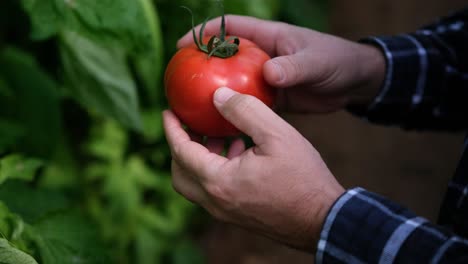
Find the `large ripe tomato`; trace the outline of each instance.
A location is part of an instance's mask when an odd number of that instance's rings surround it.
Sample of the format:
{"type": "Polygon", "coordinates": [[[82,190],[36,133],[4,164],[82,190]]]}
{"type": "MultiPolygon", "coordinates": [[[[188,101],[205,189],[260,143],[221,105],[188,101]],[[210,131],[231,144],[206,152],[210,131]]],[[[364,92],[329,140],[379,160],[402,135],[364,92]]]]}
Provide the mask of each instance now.
{"type": "Polygon", "coordinates": [[[198,134],[211,137],[223,137],[239,135],[240,131],[221,116],[213,104],[213,94],[219,87],[228,87],[243,94],[248,94],[256,97],[272,108],[274,101],[274,91],[268,86],[263,77],[263,64],[271,58],[255,44],[249,40],[241,38],[237,51],[232,57],[222,58],[214,56],[210,57],[195,44],[181,49],[176,53],[169,63],[165,73],[165,86],[166,94],[170,107],[173,111],[189,129],[198,134]]]}

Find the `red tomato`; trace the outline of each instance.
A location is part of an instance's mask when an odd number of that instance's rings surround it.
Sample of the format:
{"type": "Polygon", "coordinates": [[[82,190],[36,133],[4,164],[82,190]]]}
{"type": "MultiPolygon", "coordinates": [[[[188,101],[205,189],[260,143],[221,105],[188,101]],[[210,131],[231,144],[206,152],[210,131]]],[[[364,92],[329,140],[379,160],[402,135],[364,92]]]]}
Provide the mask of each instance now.
{"type": "Polygon", "coordinates": [[[271,108],[274,102],[274,91],[265,81],[263,77],[263,64],[271,58],[255,44],[249,40],[241,38],[238,52],[233,56],[225,59],[213,56],[209,58],[206,53],[198,49],[196,44],[180,49],[172,58],[165,72],[165,87],[167,99],[172,110],[189,129],[198,134],[211,137],[223,137],[240,135],[240,131],[222,117],[213,104],[213,94],[219,87],[228,87],[240,93],[255,96],[271,108]]]}

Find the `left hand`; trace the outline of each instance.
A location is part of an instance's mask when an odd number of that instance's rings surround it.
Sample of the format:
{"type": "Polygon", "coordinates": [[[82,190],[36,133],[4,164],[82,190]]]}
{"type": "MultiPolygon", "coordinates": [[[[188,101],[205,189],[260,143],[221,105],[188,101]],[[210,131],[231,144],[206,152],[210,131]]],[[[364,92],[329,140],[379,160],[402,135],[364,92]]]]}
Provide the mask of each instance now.
{"type": "Polygon", "coordinates": [[[253,139],[255,146],[247,150],[241,139],[235,140],[231,145],[225,157],[221,155],[225,141],[218,139],[209,139],[204,146],[200,143],[200,139],[186,132],[174,114],[168,110],[163,113],[165,132],[173,155],[172,170],[172,179],[175,190],[190,200],[202,206],[218,219],[247,228],[294,247],[311,251],[315,251],[322,225],[331,206],[344,191],[313,146],[295,129],[257,99],[251,96],[240,94],[226,88],[221,88],[215,93],[214,104],[225,118],[253,139]]]}
{"type": "MultiPolygon", "coordinates": [[[[263,75],[267,83],[278,90],[276,107],[279,111],[304,114],[311,113],[327,113],[342,110],[349,105],[359,104],[363,105],[371,103],[377,95],[384,81],[386,66],[384,54],[380,49],[371,45],[357,43],[345,39],[304,28],[280,22],[268,21],[246,16],[226,15],[226,30],[229,35],[250,39],[273,58],[263,65],[263,75]]],[[[208,36],[219,34],[220,17],[207,22],[204,34],[208,36]]],[[[178,41],[178,48],[193,44],[192,32],[188,33],[178,41]]],[[[201,26],[197,26],[195,31],[199,31],[201,26]]]]}

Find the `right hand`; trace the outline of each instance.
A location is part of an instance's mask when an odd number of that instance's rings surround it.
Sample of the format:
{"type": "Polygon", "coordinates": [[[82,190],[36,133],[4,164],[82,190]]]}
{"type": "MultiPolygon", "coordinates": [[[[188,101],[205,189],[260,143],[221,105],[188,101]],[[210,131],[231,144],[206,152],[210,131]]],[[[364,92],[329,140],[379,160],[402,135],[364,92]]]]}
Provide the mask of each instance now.
{"type": "Polygon", "coordinates": [[[172,153],[172,182],[175,190],[191,201],[197,203],[209,211],[214,217],[232,224],[238,225],[297,248],[313,252],[318,242],[323,224],[332,206],[345,190],[336,180],[316,149],[296,130],[268,107],[255,97],[238,93],[230,89],[222,88],[215,91],[213,103],[223,117],[252,138],[255,146],[247,149],[241,138],[236,140],[230,146],[227,152],[223,156],[224,140],[212,139],[204,146],[200,137],[188,134],[173,112],[167,111],[163,112],[165,133],[172,153]]]}
{"type": "MultiPolygon", "coordinates": [[[[273,58],[264,64],[264,77],[270,85],[279,89],[277,106],[280,111],[299,113],[326,113],[341,110],[349,104],[359,103],[364,104],[370,103],[377,93],[383,81],[385,73],[385,60],[381,51],[375,47],[350,41],[315,31],[279,22],[267,21],[249,17],[229,15],[226,18],[226,28],[228,35],[233,35],[251,40],[257,44],[273,58]]],[[[219,34],[220,17],[208,22],[205,31],[205,35],[219,34]]],[[[186,46],[194,41],[190,32],[178,41],[178,48],[186,46]]],[[[195,30],[200,31],[200,25],[195,30]]]]}

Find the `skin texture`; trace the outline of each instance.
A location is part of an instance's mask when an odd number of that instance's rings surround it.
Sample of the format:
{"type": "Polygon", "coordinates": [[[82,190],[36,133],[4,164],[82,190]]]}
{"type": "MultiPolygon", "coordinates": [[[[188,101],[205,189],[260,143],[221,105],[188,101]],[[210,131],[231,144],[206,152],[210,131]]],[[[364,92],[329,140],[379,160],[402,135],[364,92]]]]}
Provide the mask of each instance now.
{"type": "MultiPolygon", "coordinates": [[[[296,248],[315,252],[320,232],[327,214],[334,202],[344,193],[344,189],[336,180],[315,148],[296,130],[268,107],[252,96],[241,94],[226,88],[220,88],[215,93],[212,103],[224,118],[253,139],[255,146],[247,150],[241,139],[232,142],[225,157],[221,155],[225,144],[224,140],[209,138],[202,143],[201,137],[183,129],[180,122],[171,111],[164,112],[164,126],[173,157],[172,170],[174,189],[193,202],[201,205],[217,218],[264,235],[296,248]]],[[[352,103],[369,103],[377,93],[383,81],[385,72],[385,61],[382,53],[376,48],[352,42],[332,36],[282,23],[265,21],[247,17],[227,16],[227,33],[252,40],[273,58],[264,64],[263,73],[265,80],[279,91],[278,102],[280,110],[298,113],[326,113],[340,110],[352,103]]],[[[206,34],[217,33],[218,18],[207,25],[206,34]]],[[[186,35],[178,42],[179,48],[189,45],[190,35],[186,35]]]]}
{"type": "MultiPolygon", "coordinates": [[[[171,60],[166,70],[165,77],[165,85],[167,98],[172,111],[193,131],[201,135],[213,137],[239,136],[240,131],[222,117],[215,108],[212,102],[214,93],[220,86],[227,86],[241,93],[255,96],[268,106],[272,107],[274,102],[274,91],[264,80],[262,71],[264,63],[271,58],[250,40],[240,39],[239,51],[232,57],[225,59],[214,57],[208,58],[207,54],[199,50],[192,39],[192,44],[179,50],[171,60]]],[[[210,39],[206,38],[205,43],[210,39]]]]}

